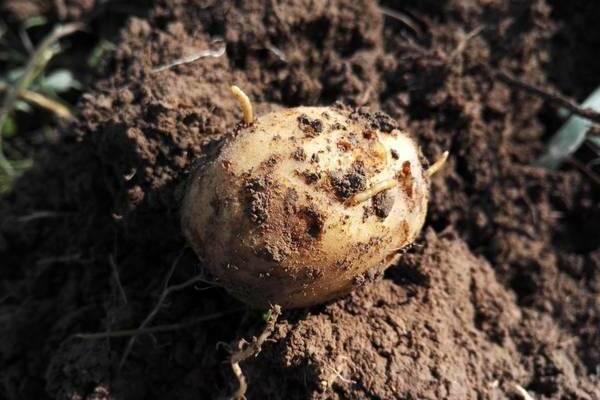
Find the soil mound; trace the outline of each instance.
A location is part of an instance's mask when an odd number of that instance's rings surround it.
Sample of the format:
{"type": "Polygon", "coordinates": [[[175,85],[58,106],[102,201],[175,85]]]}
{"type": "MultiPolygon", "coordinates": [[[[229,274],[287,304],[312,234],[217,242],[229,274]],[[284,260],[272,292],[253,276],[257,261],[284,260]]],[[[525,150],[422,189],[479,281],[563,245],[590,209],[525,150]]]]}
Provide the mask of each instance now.
{"type": "MultiPolygon", "coordinates": [[[[316,2],[308,0],[231,2],[156,0],[142,16],[130,18],[98,84],[80,100],[77,121],[61,132],[61,141],[46,150],[8,196],[0,200],[0,397],[77,399],[216,398],[230,393],[236,384],[219,343],[253,335],[264,325],[259,312],[245,310],[222,290],[204,285],[172,294],[151,325],[185,322],[212,313],[224,313],[221,317],[173,331],[139,336],[120,373],[118,364],[129,338],[83,340],[73,334],[136,328],[156,303],[168,270],[175,262],[174,285],[198,273],[202,265],[185,246],[179,227],[179,200],[188,172],[214,149],[240,119],[239,108],[227,89],[234,82],[251,96],[259,114],[282,106],[328,104],[340,100],[351,105],[385,111],[416,136],[431,160],[448,148],[452,155],[444,171],[434,180],[427,230],[385,278],[331,304],[283,314],[272,339],[257,358],[242,364],[249,381],[248,398],[413,398],[434,399],[519,398],[514,385],[521,385],[538,399],[600,399],[600,230],[600,190],[578,170],[544,171],[531,165],[561,121],[538,100],[490,78],[484,71],[490,64],[538,85],[551,85],[575,96],[587,96],[600,81],[593,68],[599,35],[595,25],[600,9],[595,3],[567,9],[561,2],[449,1],[405,1],[399,9],[404,17],[385,16],[375,2],[347,0],[316,2]],[[156,71],[161,66],[208,49],[218,50],[225,44],[226,54],[156,71]]],[[[77,7],[66,18],[84,17],[94,7],[69,1],[77,7]]]]}

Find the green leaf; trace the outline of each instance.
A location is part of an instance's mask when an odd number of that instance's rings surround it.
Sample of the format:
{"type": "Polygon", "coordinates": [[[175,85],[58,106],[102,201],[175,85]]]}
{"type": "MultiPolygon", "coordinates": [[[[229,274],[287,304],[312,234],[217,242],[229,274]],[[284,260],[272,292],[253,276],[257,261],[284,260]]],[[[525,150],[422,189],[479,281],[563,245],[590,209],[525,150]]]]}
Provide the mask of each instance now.
{"type": "Polygon", "coordinates": [[[25,113],[29,113],[32,112],[32,107],[26,102],[21,100],[17,100],[14,104],[14,109],[25,113]]]}
{"type": "Polygon", "coordinates": [[[42,79],[40,83],[40,86],[42,90],[54,92],[59,93],[64,92],[70,89],[79,89],[81,85],[73,76],[69,70],[61,69],[54,71],[42,79]]]}
{"type": "Polygon", "coordinates": [[[7,72],[5,80],[10,83],[14,83],[20,79],[24,72],[24,68],[20,67],[19,68],[15,68],[7,72]]]}
{"type": "MultiPolygon", "coordinates": [[[[592,125],[592,122],[580,116],[573,115],[567,121],[550,140],[547,146],[545,153],[537,160],[536,164],[549,169],[556,169],[561,165],[564,160],[577,151],[577,150],[585,140],[587,133],[592,125]]],[[[582,103],[582,108],[590,108],[600,112],[600,86],[582,103]]]]}
{"type": "Polygon", "coordinates": [[[0,195],[7,193],[12,189],[16,177],[21,175],[29,169],[33,164],[32,159],[23,159],[19,160],[14,160],[8,161],[14,170],[15,176],[12,176],[6,173],[6,171],[0,170],[0,195]]]}
{"type": "Polygon", "coordinates": [[[0,52],[0,60],[7,62],[9,62],[15,64],[23,64],[27,61],[27,57],[23,54],[16,50],[11,48],[12,49],[2,49],[0,52]]]}
{"type": "Polygon", "coordinates": [[[87,62],[89,67],[94,68],[98,67],[102,59],[107,53],[116,49],[116,46],[112,43],[106,40],[101,40],[93,50],[88,58],[87,62]]]}
{"type": "Polygon", "coordinates": [[[10,137],[14,136],[17,132],[17,125],[15,119],[10,116],[6,116],[1,131],[3,137],[10,137]]]}
{"type": "Polygon", "coordinates": [[[593,144],[600,149],[600,136],[590,136],[592,137],[588,137],[588,141],[589,141],[593,144]]]}
{"type": "Polygon", "coordinates": [[[47,20],[44,16],[38,15],[40,16],[35,16],[31,17],[24,21],[23,26],[24,29],[27,29],[47,24],[47,20]]]}
{"type": "Polygon", "coordinates": [[[263,312],[262,317],[262,318],[264,321],[265,322],[269,322],[272,316],[272,310],[270,309],[266,310],[268,311],[263,312]]]}

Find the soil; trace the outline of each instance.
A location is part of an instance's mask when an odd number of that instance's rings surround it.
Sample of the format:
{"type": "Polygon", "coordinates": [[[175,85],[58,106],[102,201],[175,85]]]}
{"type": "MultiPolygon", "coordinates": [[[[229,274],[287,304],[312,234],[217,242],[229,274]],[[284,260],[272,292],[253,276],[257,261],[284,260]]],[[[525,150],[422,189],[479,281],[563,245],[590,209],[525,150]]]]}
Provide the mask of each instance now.
{"type": "MultiPolygon", "coordinates": [[[[247,399],[443,399],[518,399],[518,384],[537,399],[600,399],[600,190],[587,176],[569,165],[554,173],[531,166],[561,122],[553,108],[483,74],[485,64],[504,69],[526,81],[558,90],[581,100],[597,87],[600,4],[594,2],[459,0],[386,3],[409,17],[408,23],[383,15],[373,1],[216,1],[157,0],[123,25],[118,46],[97,82],[80,100],[77,121],[60,131],[60,140],[40,153],[32,170],[19,179],[12,193],[0,200],[0,397],[11,399],[74,399],[219,398],[234,392],[237,383],[227,363],[227,350],[217,344],[258,335],[264,324],[260,312],[247,310],[220,289],[204,284],[173,293],[150,326],[184,322],[218,312],[222,317],[174,330],[139,336],[121,370],[118,364],[129,338],[80,339],[73,334],[137,328],[156,303],[168,271],[175,262],[174,285],[198,274],[202,265],[184,243],[179,226],[179,202],[188,172],[217,148],[218,141],[234,130],[242,115],[227,87],[234,82],[253,98],[258,114],[284,106],[343,103],[384,111],[415,135],[431,161],[449,148],[450,162],[433,181],[429,215],[422,236],[380,280],[365,284],[345,298],[309,309],[284,312],[260,355],[241,364],[249,383],[247,399]],[[226,56],[206,58],[158,72],[152,69],[195,52],[218,46],[217,37],[226,41],[226,56]]],[[[61,1],[67,19],[87,18],[94,1],[61,1]]],[[[57,10],[38,1],[18,1],[27,4],[55,17],[57,10]]]]}

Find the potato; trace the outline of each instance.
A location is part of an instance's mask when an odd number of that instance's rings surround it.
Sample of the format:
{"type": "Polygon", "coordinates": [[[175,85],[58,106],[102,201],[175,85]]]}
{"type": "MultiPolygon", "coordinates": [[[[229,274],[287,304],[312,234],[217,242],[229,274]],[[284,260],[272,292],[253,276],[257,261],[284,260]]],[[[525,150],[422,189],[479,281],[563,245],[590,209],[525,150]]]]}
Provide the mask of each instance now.
{"type": "Polygon", "coordinates": [[[213,279],[240,300],[256,307],[278,304],[284,307],[303,307],[324,302],[347,293],[381,272],[396,261],[400,250],[412,242],[422,228],[426,215],[429,186],[428,171],[423,169],[417,144],[407,133],[389,127],[383,114],[370,114],[341,106],[325,107],[298,107],[270,113],[253,121],[251,108],[241,91],[236,93],[242,102],[246,121],[222,147],[219,154],[191,175],[183,203],[181,220],[183,233],[213,279]]]}

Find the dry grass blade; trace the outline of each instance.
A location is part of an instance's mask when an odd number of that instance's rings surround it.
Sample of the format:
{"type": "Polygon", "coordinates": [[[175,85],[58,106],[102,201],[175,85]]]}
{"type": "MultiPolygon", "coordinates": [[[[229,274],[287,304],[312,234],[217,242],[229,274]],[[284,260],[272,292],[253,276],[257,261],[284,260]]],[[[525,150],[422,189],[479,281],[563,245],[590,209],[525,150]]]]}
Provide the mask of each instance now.
{"type": "Polygon", "coordinates": [[[20,79],[12,86],[7,91],[0,109],[0,168],[9,176],[13,177],[15,174],[13,167],[5,156],[3,151],[1,130],[8,115],[13,111],[16,100],[25,92],[36,77],[44,68],[53,55],[50,47],[62,38],[82,29],[83,25],[79,23],[69,23],[71,24],[60,25],[54,28],[52,32],[43,39],[31,56],[20,79]]]}
{"type": "Polygon", "coordinates": [[[123,304],[127,304],[128,302],[126,294],[121,282],[120,276],[117,264],[116,263],[112,254],[111,253],[108,257],[109,264],[111,267],[112,274],[116,285],[123,303],[123,304]]]}
{"type": "MultiPolygon", "coordinates": [[[[22,91],[19,95],[20,98],[52,112],[60,118],[65,119],[72,119],[73,115],[67,106],[55,100],[38,93],[27,89],[22,91]]],[[[0,81],[0,91],[6,91],[8,88],[8,86],[0,81]]]]}
{"type": "Polygon", "coordinates": [[[20,223],[27,223],[38,220],[43,219],[47,219],[60,218],[75,215],[72,213],[65,212],[47,211],[35,211],[17,218],[20,223]]]}
{"type": "Polygon", "coordinates": [[[171,68],[176,66],[194,62],[200,59],[205,58],[218,58],[224,55],[226,50],[226,46],[225,43],[222,43],[221,47],[215,50],[204,50],[193,54],[189,56],[178,59],[168,64],[162,65],[153,69],[152,72],[157,73],[171,68]]]}

